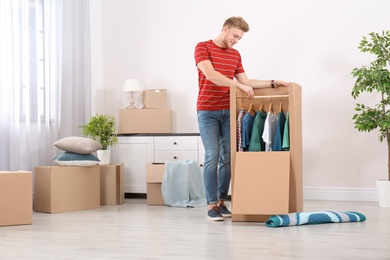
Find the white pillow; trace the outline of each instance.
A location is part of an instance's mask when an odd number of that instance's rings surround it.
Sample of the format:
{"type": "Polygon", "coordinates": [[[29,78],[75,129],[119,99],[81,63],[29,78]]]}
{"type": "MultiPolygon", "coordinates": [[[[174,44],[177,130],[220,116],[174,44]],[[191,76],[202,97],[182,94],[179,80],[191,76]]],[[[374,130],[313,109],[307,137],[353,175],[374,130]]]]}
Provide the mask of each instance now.
{"type": "Polygon", "coordinates": [[[57,148],[67,152],[71,152],[81,154],[90,154],[102,148],[101,144],[98,142],[89,138],[80,137],[74,136],[70,137],[63,138],[54,143],[54,144],[57,148]]]}

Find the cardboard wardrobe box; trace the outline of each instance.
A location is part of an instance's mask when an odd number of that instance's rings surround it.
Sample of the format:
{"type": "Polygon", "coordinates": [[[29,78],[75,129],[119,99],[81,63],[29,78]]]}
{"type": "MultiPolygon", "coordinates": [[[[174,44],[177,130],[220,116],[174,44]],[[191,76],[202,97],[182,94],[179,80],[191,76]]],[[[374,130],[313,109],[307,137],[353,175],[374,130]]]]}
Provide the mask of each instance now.
{"type": "Polygon", "coordinates": [[[95,166],[65,167],[57,166],[39,166],[35,168],[35,185],[34,208],[36,212],[54,213],[84,210],[100,208],[100,169],[99,164],[95,166]]]}
{"type": "Polygon", "coordinates": [[[263,222],[267,220],[270,215],[279,214],[284,214],[303,211],[303,187],[302,154],[302,100],[301,86],[291,81],[288,87],[278,88],[254,89],[254,100],[247,99],[245,94],[239,90],[232,89],[230,93],[230,103],[231,115],[230,119],[231,139],[231,159],[232,181],[232,221],[258,221],[263,222]],[[237,134],[236,130],[237,118],[240,112],[241,107],[247,108],[252,105],[257,108],[263,106],[264,108],[279,107],[279,111],[289,112],[288,130],[290,151],[250,152],[237,152],[237,134]]]}
{"type": "Polygon", "coordinates": [[[148,89],[143,91],[143,104],[145,109],[164,109],[168,108],[167,103],[167,90],[165,89],[148,89]]]}
{"type": "Polygon", "coordinates": [[[172,133],[172,113],[171,109],[120,109],[119,114],[119,133],[123,134],[146,133],[172,133]]]}
{"type": "Polygon", "coordinates": [[[0,171],[0,226],[21,225],[32,224],[33,201],[32,194],[32,172],[26,171],[0,171]]]}
{"type": "Polygon", "coordinates": [[[123,204],[124,200],[124,163],[118,164],[100,165],[100,205],[119,205],[123,204]]]}
{"type": "Polygon", "coordinates": [[[146,171],[147,193],[147,204],[150,205],[165,205],[164,199],[163,198],[161,189],[163,176],[165,171],[165,164],[161,163],[151,163],[146,165],[146,171]]]}

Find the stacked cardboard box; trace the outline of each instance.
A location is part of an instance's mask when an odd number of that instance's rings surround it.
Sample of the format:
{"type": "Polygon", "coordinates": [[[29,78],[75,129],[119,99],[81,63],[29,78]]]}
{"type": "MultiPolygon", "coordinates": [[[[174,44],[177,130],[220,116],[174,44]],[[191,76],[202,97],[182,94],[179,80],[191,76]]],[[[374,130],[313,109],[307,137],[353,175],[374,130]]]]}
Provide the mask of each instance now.
{"type": "Polygon", "coordinates": [[[0,226],[19,225],[32,224],[33,201],[32,196],[32,172],[26,171],[0,171],[0,226]]]}
{"type": "Polygon", "coordinates": [[[167,105],[167,89],[148,89],[143,91],[143,99],[144,109],[120,109],[119,114],[119,133],[124,134],[147,133],[172,133],[172,112],[167,105]]]}
{"type": "Polygon", "coordinates": [[[147,204],[150,205],[165,205],[164,199],[163,198],[161,189],[163,176],[165,171],[165,164],[161,163],[151,163],[146,165],[146,171],[147,193],[147,204]]]}

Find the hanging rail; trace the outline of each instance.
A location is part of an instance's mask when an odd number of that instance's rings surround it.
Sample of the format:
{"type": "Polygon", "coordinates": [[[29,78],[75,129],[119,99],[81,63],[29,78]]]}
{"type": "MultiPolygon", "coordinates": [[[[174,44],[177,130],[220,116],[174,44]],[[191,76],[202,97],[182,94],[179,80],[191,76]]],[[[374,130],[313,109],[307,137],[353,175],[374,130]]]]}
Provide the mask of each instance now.
{"type": "MultiPolygon", "coordinates": [[[[282,98],[289,97],[289,95],[269,95],[265,96],[253,96],[253,98],[282,98]]],[[[249,98],[248,96],[238,96],[235,98],[246,98],[250,99],[249,98]]]]}

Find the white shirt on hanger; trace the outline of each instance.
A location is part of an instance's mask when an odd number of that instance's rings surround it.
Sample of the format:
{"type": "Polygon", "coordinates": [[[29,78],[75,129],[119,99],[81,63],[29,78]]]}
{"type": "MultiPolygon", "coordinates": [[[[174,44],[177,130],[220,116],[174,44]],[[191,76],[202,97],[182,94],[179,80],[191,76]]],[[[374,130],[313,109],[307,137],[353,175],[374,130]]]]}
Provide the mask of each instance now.
{"type": "Polygon", "coordinates": [[[273,111],[271,111],[267,113],[267,117],[265,121],[264,130],[262,136],[263,140],[265,143],[265,151],[272,151],[272,142],[274,139],[276,132],[277,121],[277,117],[273,111]]]}

